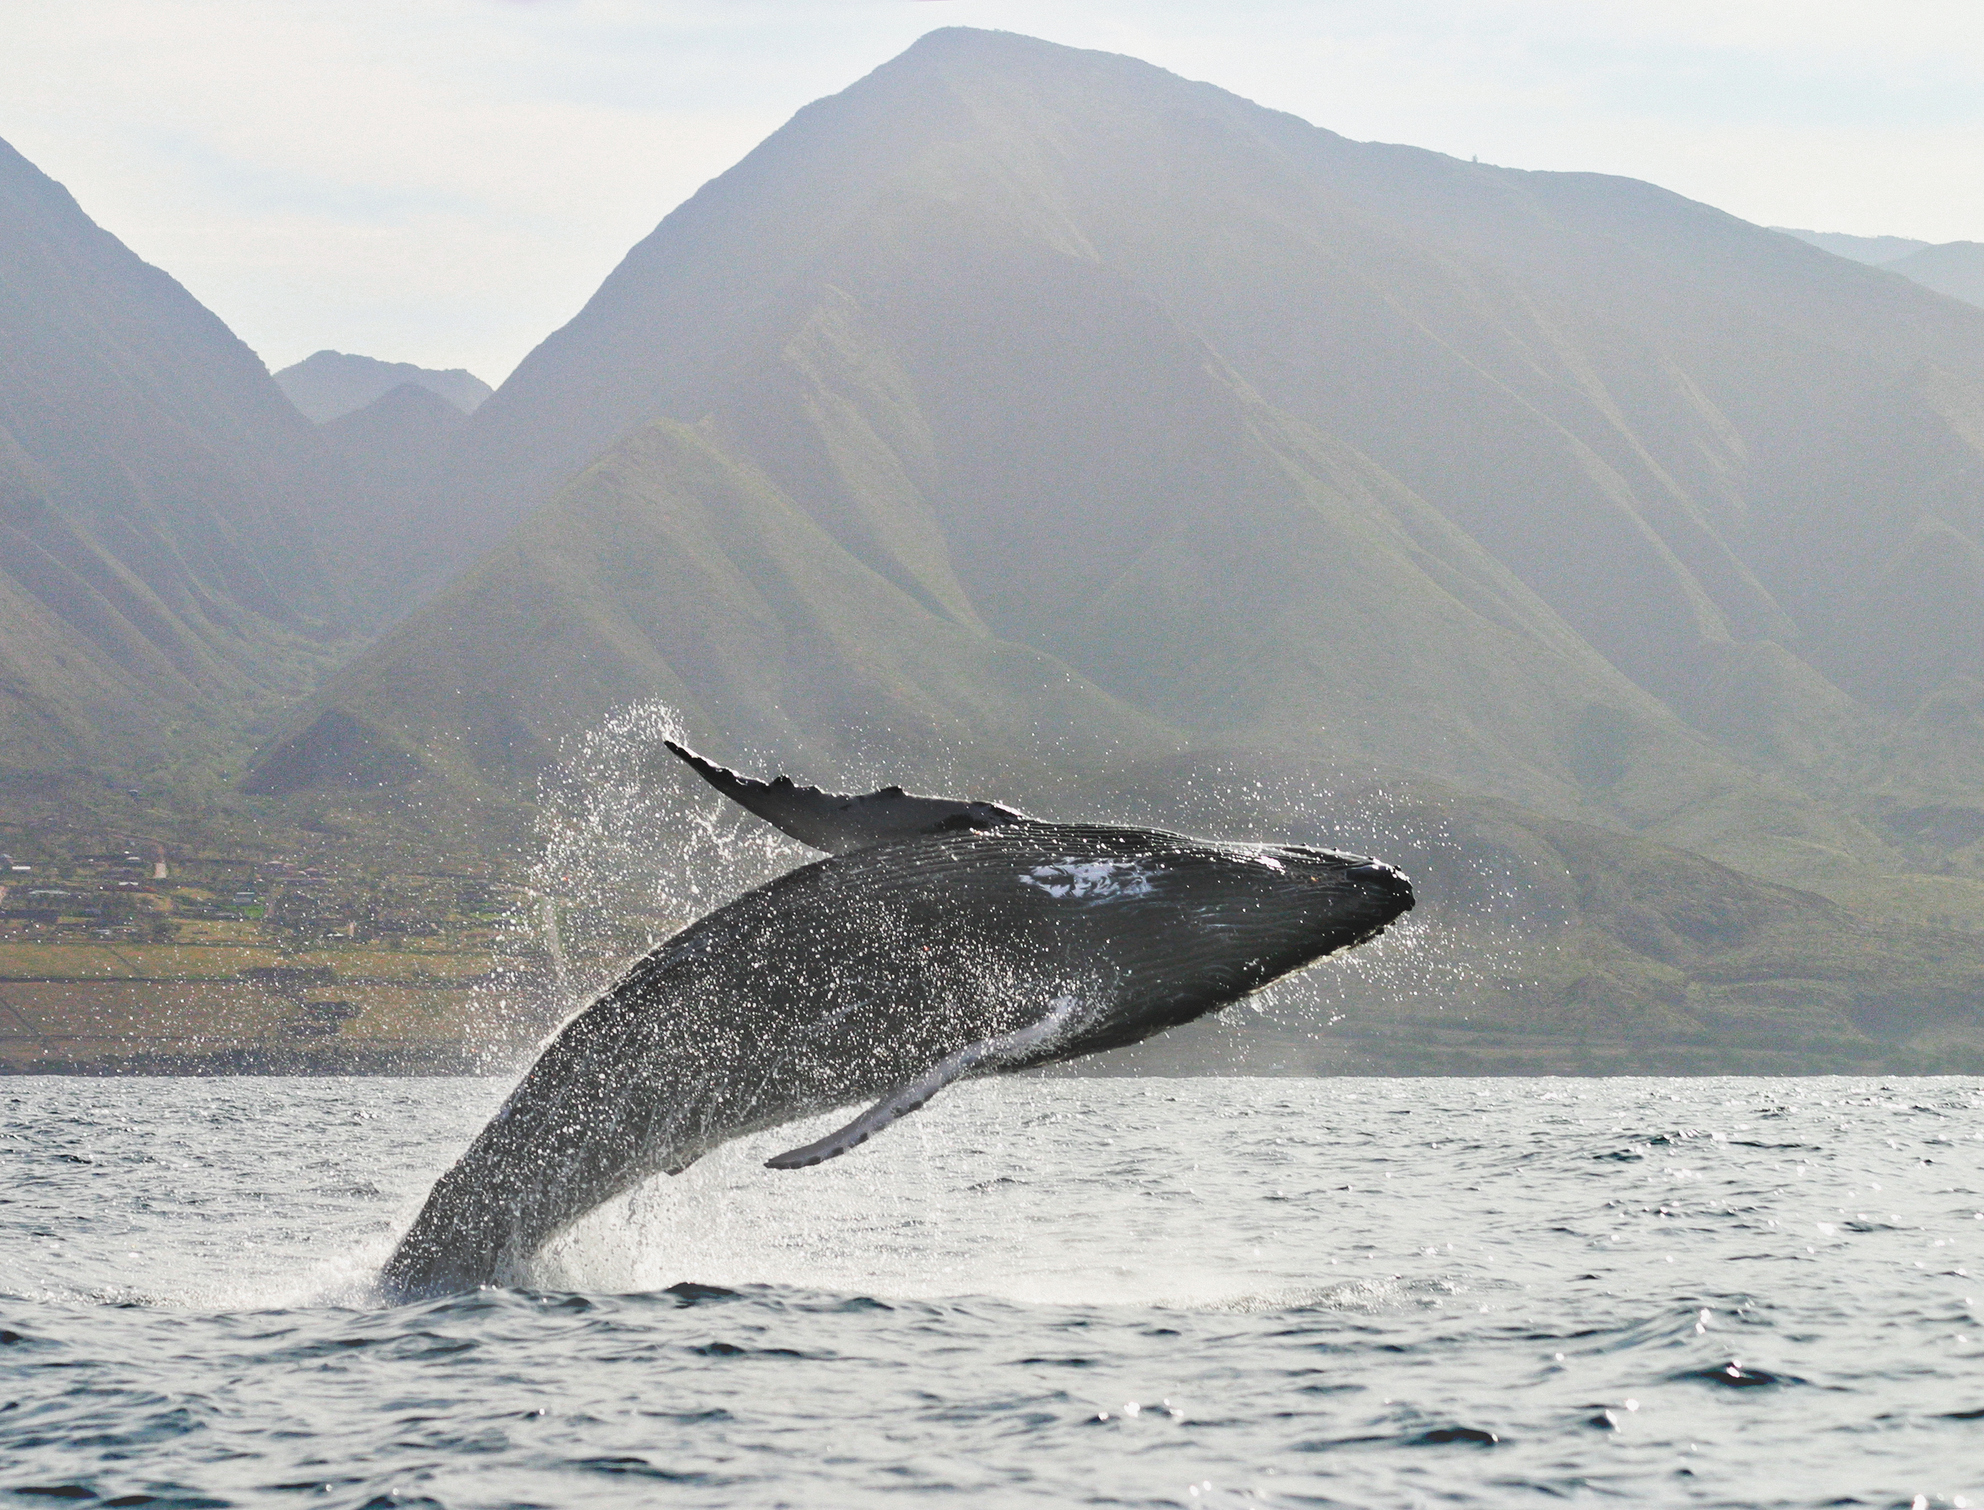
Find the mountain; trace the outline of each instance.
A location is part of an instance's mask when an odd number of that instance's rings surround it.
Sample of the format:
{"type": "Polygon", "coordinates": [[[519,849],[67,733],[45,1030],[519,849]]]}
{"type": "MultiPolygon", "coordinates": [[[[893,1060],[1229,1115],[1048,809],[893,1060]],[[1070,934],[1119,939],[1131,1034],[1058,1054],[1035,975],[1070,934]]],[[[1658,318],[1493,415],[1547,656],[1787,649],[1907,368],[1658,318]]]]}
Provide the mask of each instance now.
{"type": "MultiPolygon", "coordinates": [[[[1979,322],[1911,298],[1905,288],[1649,186],[1591,175],[1525,173],[1344,139],[1138,63],[986,33],[939,32],[840,96],[819,102],[677,211],[623,263],[582,313],[531,355],[472,426],[437,574],[458,567],[638,422],[739,408],[761,444],[774,402],[749,386],[796,334],[839,326],[886,345],[925,328],[962,342],[1003,335],[1004,310],[1073,312],[1083,346],[1112,323],[1131,350],[1155,336],[1203,345],[1269,405],[1365,455],[1479,540],[1611,660],[1663,698],[1713,702],[1723,645],[1798,641],[1797,658],[1892,707],[1911,702],[1937,672],[1883,626],[1890,576],[1921,568],[1903,547],[1926,499],[1953,492],[1954,527],[1968,533],[1976,454],[1940,412],[1978,372],[1979,322]]],[[[994,380],[975,399],[1010,401],[994,380]]]]}
{"type": "MultiPolygon", "coordinates": [[[[1310,765],[1343,789],[1425,792],[1456,833],[1480,834],[1496,802],[1561,830],[1594,899],[1648,875],[1725,876],[1799,940],[1834,925],[1856,989],[1927,1004],[1964,989],[1907,974],[1920,927],[1984,927],[1984,313],[1641,182],[1504,169],[1342,137],[1138,62],[1000,34],[951,28],[805,111],[668,217],[460,429],[420,507],[428,526],[388,550],[401,584],[450,583],[295,715],[258,758],[251,789],[303,801],[327,793],[528,793],[557,752],[632,701],[665,701],[712,753],[832,782],[885,778],[1042,804],[1115,768],[1228,752],[1242,772],[1310,765]]],[[[1576,980],[1663,980],[1682,1003],[1717,969],[1760,1002],[1827,992],[1786,972],[1658,951],[1686,932],[1595,901],[1576,980]]],[[[1540,933],[1514,968],[1541,979],[1540,933]]]]}
{"type": "Polygon", "coordinates": [[[403,537],[422,528],[421,509],[450,447],[468,421],[465,414],[427,388],[403,382],[362,407],[320,424],[317,434],[326,449],[342,466],[349,490],[340,526],[353,576],[351,597],[369,623],[395,618],[408,604],[388,586],[397,579],[392,557],[403,537]]]}
{"type": "Polygon", "coordinates": [[[1862,237],[1778,227],[1773,228],[1835,254],[1901,274],[1922,286],[1984,308],[1984,244],[1962,241],[1939,244],[1892,236],[1862,237]]]}
{"type": "MultiPolygon", "coordinates": [[[[1314,745],[1379,763],[1406,749],[1424,772],[1569,815],[1597,812],[1689,842],[1712,830],[1777,828],[1786,845],[1878,853],[1887,841],[1792,794],[1829,804],[1864,721],[1904,717],[1976,660],[1984,494],[1984,316],[1648,185],[1593,175],[1528,173],[1346,139],[1131,60],[991,33],[947,29],[796,119],[671,215],[470,420],[430,509],[443,526],[397,553],[415,570],[443,578],[492,546],[594,459],[656,419],[702,426],[735,464],[757,469],[837,544],[937,620],[1033,648],[1185,736],[1314,745]]],[[[383,663],[354,674],[390,686],[383,663]]]]}
{"type": "Polygon", "coordinates": [[[1925,287],[1984,308],[1984,243],[1959,241],[1921,248],[1880,264],[1891,271],[1898,272],[1925,287]]]}
{"type": "Polygon", "coordinates": [[[1932,244],[1918,239],[1894,236],[1862,236],[1832,232],[1823,232],[1780,226],[1769,228],[1791,236],[1839,256],[1871,265],[1881,265],[1928,247],[1932,244]]]}
{"type": "Polygon", "coordinates": [[[348,489],[338,465],[270,379],[258,358],[179,285],[94,224],[62,187],[0,143],[0,771],[119,768],[192,758],[237,735],[255,716],[311,690],[353,629],[336,518],[348,489]]]}
{"type": "Polygon", "coordinates": [[[367,406],[401,385],[410,384],[432,393],[463,414],[471,413],[492,393],[488,385],[464,369],[435,370],[401,362],[387,362],[359,355],[322,350],[274,374],[276,384],[304,416],[321,425],[367,406]]]}

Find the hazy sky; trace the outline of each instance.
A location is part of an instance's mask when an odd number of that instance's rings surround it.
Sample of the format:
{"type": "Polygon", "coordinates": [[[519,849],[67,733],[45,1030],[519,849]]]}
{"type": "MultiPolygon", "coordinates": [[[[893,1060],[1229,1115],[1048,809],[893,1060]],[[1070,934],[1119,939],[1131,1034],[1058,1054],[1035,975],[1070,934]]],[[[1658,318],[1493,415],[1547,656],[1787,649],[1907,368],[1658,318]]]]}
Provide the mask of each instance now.
{"type": "Polygon", "coordinates": [[[1648,179],[1756,221],[1937,240],[1984,239],[1984,4],[1970,0],[1168,0],[1,0],[0,135],[69,187],[95,219],[182,281],[277,368],[325,346],[436,366],[466,365],[493,383],[579,306],[632,242],[811,98],[838,90],[939,24],[971,24],[1130,53],[1359,138],[1409,143],[1519,167],[1608,171],[1648,179]]]}

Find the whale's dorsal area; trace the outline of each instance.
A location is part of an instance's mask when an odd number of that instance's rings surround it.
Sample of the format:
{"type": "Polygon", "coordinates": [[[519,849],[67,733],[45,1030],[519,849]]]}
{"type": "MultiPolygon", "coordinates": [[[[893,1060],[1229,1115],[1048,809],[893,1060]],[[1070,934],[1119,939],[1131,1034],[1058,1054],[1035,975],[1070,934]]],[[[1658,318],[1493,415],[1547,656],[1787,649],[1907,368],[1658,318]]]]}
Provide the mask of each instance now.
{"type": "Polygon", "coordinates": [[[667,748],[704,778],[715,789],[803,844],[836,855],[933,834],[978,830],[1029,822],[1025,815],[996,803],[910,794],[894,785],[866,795],[840,795],[797,784],[782,774],[769,783],[723,768],[675,741],[664,741],[667,748]]]}

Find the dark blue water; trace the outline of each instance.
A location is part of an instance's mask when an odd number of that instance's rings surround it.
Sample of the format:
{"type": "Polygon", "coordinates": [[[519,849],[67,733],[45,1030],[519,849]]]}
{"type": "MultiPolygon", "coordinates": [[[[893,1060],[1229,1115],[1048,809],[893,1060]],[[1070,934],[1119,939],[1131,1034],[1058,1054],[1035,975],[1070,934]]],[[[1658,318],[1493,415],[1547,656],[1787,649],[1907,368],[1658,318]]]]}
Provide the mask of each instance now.
{"type": "Polygon", "coordinates": [[[0,1492],[25,1504],[581,1506],[1625,1504],[1763,1506],[1984,1504],[1984,1083],[1968,1080],[1006,1082],[963,1086],[846,1160],[789,1174],[757,1167],[803,1128],[737,1147],[595,1219],[545,1258],[538,1288],[385,1309],[370,1282],[399,1225],[502,1093],[489,1082],[46,1080],[0,1083],[0,1492]]]}

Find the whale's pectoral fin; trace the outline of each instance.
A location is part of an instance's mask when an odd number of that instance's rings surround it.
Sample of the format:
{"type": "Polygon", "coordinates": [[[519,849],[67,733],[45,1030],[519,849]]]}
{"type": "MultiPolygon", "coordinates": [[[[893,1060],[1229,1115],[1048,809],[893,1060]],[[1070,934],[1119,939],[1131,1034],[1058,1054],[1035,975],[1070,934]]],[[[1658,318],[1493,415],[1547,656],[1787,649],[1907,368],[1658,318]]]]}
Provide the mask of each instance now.
{"type": "Polygon", "coordinates": [[[807,1167],[838,1157],[865,1142],[881,1130],[924,1106],[937,1092],[966,1072],[968,1066],[960,1063],[963,1055],[953,1055],[926,1075],[883,1098],[851,1122],[818,1141],[784,1152],[767,1161],[765,1167],[780,1170],[807,1167]]]}
{"type": "Polygon", "coordinates": [[[664,740],[665,746],[720,792],[803,844],[835,854],[947,831],[984,829],[1028,821],[1023,815],[999,804],[915,795],[893,786],[865,795],[838,795],[795,783],[784,775],[767,783],[718,766],[678,743],[664,740]]]}
{"type": "Polygon", "coordinates": [[[920,1109],[943,1088],[987,1063],[996,1066],[1011,1063],[1054,1039],[1066,1029],[1075,1009],[1073,998],[1057,998],[1041,1020],[1009,1034],[973,1043],[945,1058],[924,1075],[884,1097],[848,1124],[812,1143],[784,1152],[765,1162],[767,1168],[783,1170],[813,1166],[839,1156],[864,1143],[886,1127],[920,1109]]]}

